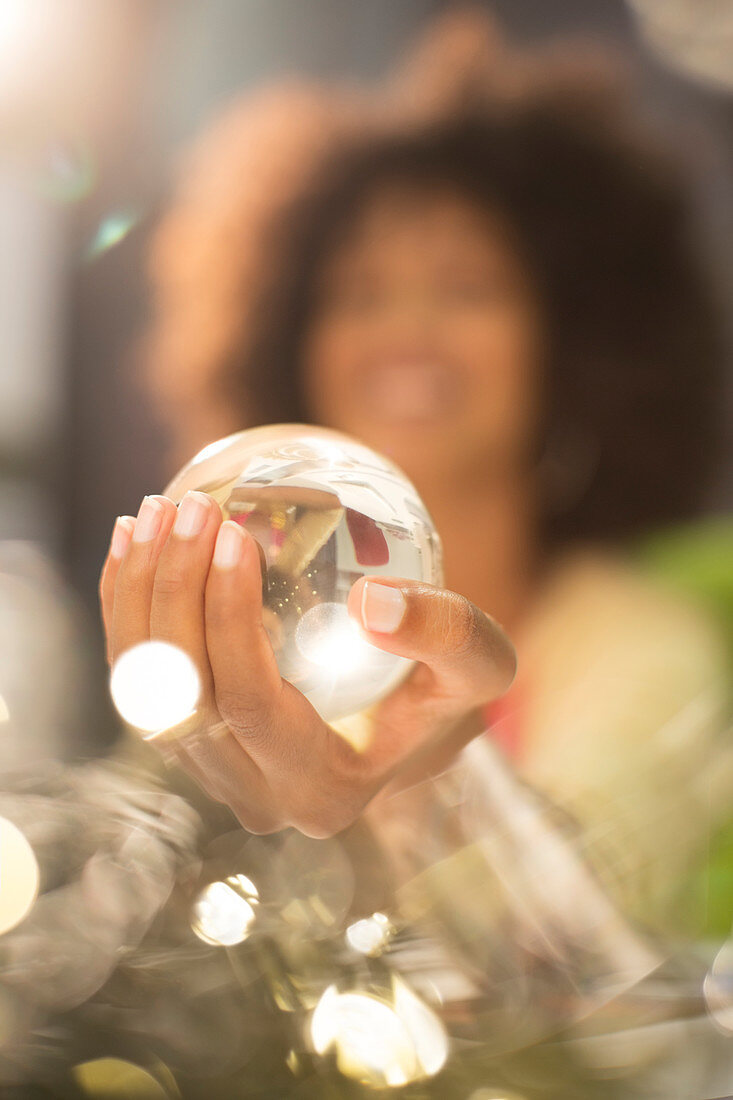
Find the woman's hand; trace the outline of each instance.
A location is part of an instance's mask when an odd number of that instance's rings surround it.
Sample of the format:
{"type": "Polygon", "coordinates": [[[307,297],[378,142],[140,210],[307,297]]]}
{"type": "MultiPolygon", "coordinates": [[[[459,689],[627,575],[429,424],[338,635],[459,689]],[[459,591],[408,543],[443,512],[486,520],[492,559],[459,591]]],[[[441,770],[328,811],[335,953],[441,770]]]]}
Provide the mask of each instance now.
{"type": "Polygon", "coordinates": [[[358,748],[342,733],[325,723],[305,697],[280,676],[263,620],[259,550],[251,536],[234,521],[223,522],[218,504],[204,493],[189,493],[179,507],[164,497],[146,497],[136,518],[122,517],[117,522],[99,586],[110,665],[130,646],[153,638],[180,646],[195,662],[201,675],[202,693],[193,731],[185,730],[171,743],[180,762],[214,799],[227,803],[247,830],[265,834],[291,825],[313,838],[333,835],[353,822],[376,793],[389,782],[411,781],[439,767],[481,728],[475,717],[478,709],[507,690],[515,671],[514,649],[499,626],[464,598],[428,585],[391,578],[363,578],[353,585],[348,608],[373,646],[419,662],[405,682],[360,720],[367,732],[358,748]]]}

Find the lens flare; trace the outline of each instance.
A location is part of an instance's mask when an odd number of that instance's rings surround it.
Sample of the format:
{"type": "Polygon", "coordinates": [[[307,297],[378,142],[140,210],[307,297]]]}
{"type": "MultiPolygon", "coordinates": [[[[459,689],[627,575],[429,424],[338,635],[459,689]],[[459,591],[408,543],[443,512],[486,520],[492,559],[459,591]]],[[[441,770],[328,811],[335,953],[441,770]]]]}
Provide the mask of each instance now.
{"type": "Polygon", "coordinates": [[[329,676],[337,677],[374,662],[376,654],[374,648],[363,639],[356,624],[350,617],[344,605],[326,601],[310,609],[303,614],[296,627],[295,639],[298,650],[304,659],[326,670],[329,676]]]}
{"type": "Polygon", "coordinates": [[[31,846],[19,828],[7,819],[0,818],[0,935],[15,927],[28,915],[37,897],[40,877],[38,864],[31,846]]]}
{"type": "Polygon", "coordinates": [[[94,260],[118,244],[131,232],[138,220],[138,215],[131,211],[119,211],[110,215],[101,222],[94,237],[88,247],[86,253],[86,260],[94,260]]]}
{"type": "Polygon", "coordinates": [[[346,931],[346,940],[350,947],[358,953],[369,956],[378,956],[385,950],[394,931],[387,917],[381,913],[374,913],[371,917],[357,921],[348,927],[346,931]]]}
{"type": "Polygon", "coordinates": [[[128,650],[115,662],[110,679],[110,691],[115,706],[124,720],[150,737],[180,723],[194,713],[200,696],[200,679],[194,663],[179,647],[160,641],[143,642],[128,650]]]}
{"type": "Polygon", "coordinates": [[[448,1052],[448,1039],[441,1021],[399,978],[394,978],[392,992],[382,996],[359,990],[339,993],[335,985],[328,987],[320,999],[311,1019],[311,1041],[316,1052],[322,1055],[333,1049],[339,1070],[346,1076],[375,1088],[399,1087],[437,1073],[444,1065],[448,1052]]]}
{"type": "Polygon", "coordinates": [[[218,946],[232,946],[242,942],[248,937],[256,916],[255,908],[259,901],[257,889],[253,882],[243,874],[236,874],[224,880],[211,883],[201,891],[193,907],[192,930],[204,942],[218,946]]]}

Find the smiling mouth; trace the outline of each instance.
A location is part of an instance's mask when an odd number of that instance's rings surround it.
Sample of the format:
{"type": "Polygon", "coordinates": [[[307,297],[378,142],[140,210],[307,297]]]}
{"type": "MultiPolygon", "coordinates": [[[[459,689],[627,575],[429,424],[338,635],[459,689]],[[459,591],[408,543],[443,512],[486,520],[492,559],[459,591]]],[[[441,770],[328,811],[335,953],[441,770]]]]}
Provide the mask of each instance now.
{"type": "Polygon", "coordinates": [[[385,419],[409,423],[426,423],[443,419],[460,403],[461,388],[457,372],[441,363],[428,361],[408,360],[395,360],[363,369],[360,375],[359,398],[364,401],[365,408],[385,419]]]}

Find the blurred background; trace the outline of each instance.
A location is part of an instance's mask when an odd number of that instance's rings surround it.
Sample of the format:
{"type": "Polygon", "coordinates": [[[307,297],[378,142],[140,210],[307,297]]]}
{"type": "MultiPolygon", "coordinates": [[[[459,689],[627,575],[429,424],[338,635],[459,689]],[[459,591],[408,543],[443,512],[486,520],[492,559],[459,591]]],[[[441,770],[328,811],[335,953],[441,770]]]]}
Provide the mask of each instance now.
{"type": "MultiPolygon", "coordinates": [[[[3,335],[0,380],[0,536],[36,540],[52,554],[95,620],[97,578],[115,515],[135,511],[143,493],[160,491],[170,476],[163,433],[131,371],[132,349],[146,322],[146,249],[157,220],[169,197],[182,152],[227,99],[264,81],[293,73],[371,82],[385,73],[424,24],[450,4],[436,0],[371,0],[208,0],[2,0],[0,7],[0,223],[2,238],[0,325],[3,335]]],[[[522,44],[582,34],[615,49],[641,71],[640,107],[683,152],[692,166],[699,199],[700,233],[731,315],[733,291],[733,5],[719,0],[497,0],[489,5],[509,39],[522,44]]],[[[709,508],[720,514],[730,509],[733,481],[729,459],[722,465],[709,508]]]]}
{"type": "MultiPolygon", "coordinates": [[[[103,765],[88,774],[71,766],[63,793],[54,768],[58,759],[94,756],[120,736],[120,723],[109,701],[96,590],[115,516],[136,513],[143,494],[161,493],[184,456],[171,424],[185,403],[171,399],[169,418],[142,383],[140,342],[149,328],[153,304],[149,270],[152,244],[192,163],[189,148],[234,98],[286,77],[340,82],[340,87],[379,88],[435,18],[459,6],[446,0],[0,0],[0,772],[9,792],[7,814],[40,850],[54,832],[45,820],[63,822],[63,845],[43,852],[40,901],[52,896],[67,873],[79,896],[69,902],[69,929],[85,928],[78,955],[57,949],[59,919],[40,904],[25,926],[25,911],[3,924],[2,905],[12,891],[0,894],[0,935],[18,926],[21,961],[1,976],[29,1000],[46,992],[38,959],[68,970],[47,1005],[81,1004],[107,980],[121,944],[136,944],[173,889],[174,862],[166,846],[180,841],[182,878],[188,893],[199,870],[193,835],[197,826],[185,803],[172,799],[161,848],[164,871],[150,860],[147,907],[141,917],[136,848],[129,857],[128,832],[144,846],[151,827],[145,807],[138,814],[140,775],[120,782],[103,765]],[[118,887],[129,903],[130,928],[124,927],[124,906],[109,902],[107,879],[92,884],[78,869],[93,864],[110,837],[109,819],[132,807],[110,859],[130,880],[118,887]],[[112,934],[97,975],[87,966],[99,932],[121,913],[118,943],[112,934]],[[90,851],[73,859],[58,854],[82,836],[90,851]],[[39,767],[28,787],[20,766],[39,767]],[[45,802],[27,801],[36,781],[45,802]]],[[[633,76],[634,113],[684,164],[693,190],[695,247],[710,272],[726,332],[726,430],[703,513],[670,530],[645,530],[645,514],[620,533],[644,536],[645,566],[701,599],[717,621],[714,635],[686,607],[663,599],[645,575],[629,579],[615,567],[596,575],[581,562],[570,589],[561,585],[547,604],[538,603],[536,634],[526,647],[531,673],[507,708],[487,713],[486,724],[511,757],[512,741],[501,730],[525,722],[529,750],[517,767],[531,785],[584,824],[583,858],[599,843],[600,863],[653,893],[653,866],[667,864],[660,927],[664,935],[687,935],[687,904],[704,914],[693,930],[700,943],[708,943],[703,969],[720,950],[707,975],[704,1007],[699,976],[674,978],[683,1013],[697,1011],[704,1025],[719,1000],[716,1027],[730,1045],[733,942],[733,819],[730,816],[729,708],[733,648],[733,0],[493,0],[471,6],[492,16],[503,37],[517,47],[585,43],[575,51],[581,58],[592,44],[608,52],[633,76]],[[547,745],[531,740],[536,727],[547,732],[547,745]]],[[[229,1020],[232,1032],[257,1036],[254,1016],[241,1023],[227,1001],[217,1018],[207,999],[210,959],[202,956],[201,1019],[189,1025],[202,1047],[189,1056],[186,1028],[173,1026],[154,1050],[182,1049],[173,1053],[197,1080],[211,1040],[202,1022],[229,1020]]],[[[187,967],[186,952],[157,951],[130,967],[141,1014],[155,1001],[137,977],[170,963],[172,1016],[199,993],[181,996],[178,969],[187,967]]],[[[626,1055],[612,1043],[592,1071],[602,1082],[597,1095],[629,1098],[623,1082],[615,1089],[626,1055]]],[[[160,266],[173,285],[200,286],[189,272],[185,224],[160,266]]],[[[480,526],[464,498],[455,528],[456,560],[472,565],[474,535],[480,526]]],[[[508,865],[529,859],[528,882],[555,885],[544,862],[546,849],[520,838],[521,860],[511,850],[508,865]]],[[[658,1055],[665,1081],[637,1094],[647,1097],[682,1095],[678,1072],[661,1045],[658,1055]]],[[[466,852],[478,835],[495,836],[494,805],[482,787],[478,825],[470,816],[466,852]]],[[[431,818],[429,828],[413,824],[404,835],[421,837],[426,857],[442,867],[441,840],[431,818]]],[[[628,408],[645,389],[635,359],[625,363],[628,408]]],[[[704,1040],[691,1032],[690,1081],[707,1059],[704,1040]]],[[[671,451],[653,453],[642,481],[647,492],[671,451]]],[[[703,430],[682,425],[680,454],[689,456],[703,430]]],[[[6,1053],[5,1019],[13,1021],[0,989],[0,1064],[6,1053]]],[[[628,905],[633,919],[654,929],[652,906],[628,905]]],[[[230,875],[234,857],[218,849],[212,875],[230,875]]],[[[527,1097],[556,1096],[544,1090],[545,1063],[538,1061],[538,1085],[526,1086],[527,1097]]],[[[524,984],[526,959],[516,961],[517,987],[534,1004],[534,987],[524,984]]],[[[204,819],[214,809],[227,813],[195,792],[185,791],[204,819]]],[[[679,355],[689,367],[690,347],[706,349],[705,333],[694,333],[679,355]]],[[[577,896],[590,898],[595,912],[595,880],[581,874],[577,896]]],[[[323,875],[324,847],[310,849],[314,876],[323,875]]],[[[485,934],[485,908],[477,892],[477,944],[485,934]]],[[[668,1013],[662,977],[649,999],[668,1013]]],[[[730,1091],[729,1044],[717,1079],[730,1091]]],[[[337,861],[332,879],[347,894],[350,879],[337,861]]],[[[268,863],[270,837],[247,850],[268,863]]],[[[443,883],[449,912],[457,895],[449,874],[443,883]]],[[[239,860],[243,833],[226,817],[239,860]]],[[[137,1040],[159,1022],[131,1023],[137,1040]]],[[[661,183],[650,174],[639,188],[645,196],[661,183]]],[[[231,176],[222,187],[222,209],[234,192],[231,176]]],[[[473,902],[475,885],[471,862],[465,901],[473,902]]],[[[588,1099],[583,1083],[560,1095],[588,1099]]],[[[549,983],[548,1017],[554,1021],[557,1001],[549,983]]],[[[539,813],[538,837],[555,835],[539,813]]],[[[271,348],[282,350],[276,330],[265,332],[271,348]]],[[[602,406],[602,381],[587,406],[602,406]]],[[[484,607],[467,585],[450,584],[484,607]]],[[[224,1029],[218,1040],[228,1050],[235,1048],[224,1029]]],[[[471,1100],[496,1100],[481,1087],[471,1100]]],[[[584,986],[571,972],[573,998],[584,986]]],[[[295,871],[282,872],[290,894],[295,871]]],[[[29,910],[39,889],[38,879],[29,893],[29,910]]],[[[237,246],[224,236],[223,256],[237,246]]],[[[113,987],[110,1002],[125,1004],[113,987]]]]}

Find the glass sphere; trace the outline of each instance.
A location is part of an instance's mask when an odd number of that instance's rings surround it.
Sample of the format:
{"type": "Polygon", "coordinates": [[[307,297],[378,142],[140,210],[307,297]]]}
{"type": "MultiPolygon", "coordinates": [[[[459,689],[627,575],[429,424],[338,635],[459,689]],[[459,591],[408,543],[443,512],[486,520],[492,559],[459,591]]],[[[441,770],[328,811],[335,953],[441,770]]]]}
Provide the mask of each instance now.
{"type": "Polygon", "coordinates": [[[391,462],[349,437],[330,430],[294,424],[262,427],[240,432],[205,447],[170,483],[164,493],[178,504],[188,490],[205,491],[219,503],[225,518],[242,524],[259,543],[263,574],[264,619],[282,676],[300,689],[327,722],[358,712],[390,692],[408,672],[412,662],[370,646],[346,611],[346,602],[353,583],[363,575],[399,577],[436,584],[442,581],[441,543],[432,522],[413,485],[391,462]]]}

